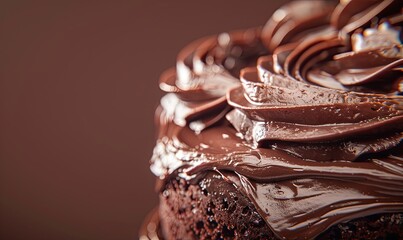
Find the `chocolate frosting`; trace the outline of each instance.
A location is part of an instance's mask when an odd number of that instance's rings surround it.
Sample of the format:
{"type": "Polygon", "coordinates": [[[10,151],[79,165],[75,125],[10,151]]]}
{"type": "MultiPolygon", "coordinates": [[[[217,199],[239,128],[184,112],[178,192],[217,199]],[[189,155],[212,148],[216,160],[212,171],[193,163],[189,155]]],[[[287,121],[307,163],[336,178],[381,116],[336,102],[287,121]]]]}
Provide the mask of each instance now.
{"type": "Polygon", "coordinates": [[[401,142],[403,134],[403,100],[401,96],[403,83],[403,54],[400,29],[403,22],[402,10],[399,1],[385,1],[344,1],[337,3],[326,1],[295,1],[277,10],[263,28],[256,28],[208,37],[191,43],[179,54],[176,68],[167,70],[161,77],[160,87],[168,93],[162,98],[156,117],[159,128],[159,136],[151,162],[151,169],[163,182],[173,177],[181,177],[194,182],[206,171],[216,171],[233,184],[253,202],[262,217],[277,236],[282,239],[313,239],[334,224],[378,213],[403,212],[403,150],[401,142]]]}

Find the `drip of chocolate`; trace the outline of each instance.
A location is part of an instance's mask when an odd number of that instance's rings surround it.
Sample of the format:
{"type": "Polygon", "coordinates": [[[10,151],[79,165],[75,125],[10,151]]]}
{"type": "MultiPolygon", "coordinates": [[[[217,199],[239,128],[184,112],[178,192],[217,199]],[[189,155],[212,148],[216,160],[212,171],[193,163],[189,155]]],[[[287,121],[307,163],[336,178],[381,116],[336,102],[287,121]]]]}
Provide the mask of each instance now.
{"type": "Polygon", "coordinates": [[[216,171],[238,187],[255,205],[257,210],[279,239],[314,238],[335,224],[378,213],[403,212],[403,148],[401,142],[403,134],[403,100],[402,96],[403,74],[403,53],[400,33],[403,21],[401,4],[397,1],[343,1],[339,3],[311,1],[296,1],[278,9],[264,27],[213,36],[192,43],[179,54],[176,69],[171,69],[162,75],[160,87],[169,94],[162,98],[157,121],[159,125],[159,137],[151,163],[151,169],[163,182],[177,175],[190,181],[207,171],[216,171]]]}

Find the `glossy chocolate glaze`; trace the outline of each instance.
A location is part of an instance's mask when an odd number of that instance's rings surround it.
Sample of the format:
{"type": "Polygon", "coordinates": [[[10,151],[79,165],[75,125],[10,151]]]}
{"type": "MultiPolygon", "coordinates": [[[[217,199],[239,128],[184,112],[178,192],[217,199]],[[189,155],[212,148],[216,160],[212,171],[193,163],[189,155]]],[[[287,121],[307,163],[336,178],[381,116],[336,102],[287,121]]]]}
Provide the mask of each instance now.
{"type": "Polygon", "coordinates": [[[161,76],[161,88],[168,93],[163,97],[156,117],[159,128],[159,136],[152,160],[151,169],[163,182],[175,175],[194,182],[206,171],[215,171],[234,184],[255,204],[257,210],[277,237],[284,239],[314,238],[334,224],[378,213],[403,212],[403,149],[401,143],[403,127],[403,100],[401,96],[403,81],[403,53],[399,29],[403,21],[400,3],[396,1],[344,1],[340,3],[309,1],[298,1],[287,5],[276,11],[264,27],[213,36],[192,43],[179,54],[176,69],[170,69],[161,76]]]}

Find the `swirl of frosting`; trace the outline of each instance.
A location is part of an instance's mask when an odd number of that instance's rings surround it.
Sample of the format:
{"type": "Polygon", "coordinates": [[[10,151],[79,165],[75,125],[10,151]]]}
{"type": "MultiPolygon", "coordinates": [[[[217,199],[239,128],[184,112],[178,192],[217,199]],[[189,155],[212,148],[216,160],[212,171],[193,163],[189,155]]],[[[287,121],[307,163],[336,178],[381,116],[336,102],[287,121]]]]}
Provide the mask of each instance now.
{"type": "Polygon", "coordinates": [[[168,93],[162,98],[157,118],[160,129],[158,141],[151,162],[151,171],[165,181],[173,176],[193,180],[206,171],[216,171],[224,180],[233,184],[249,198],[267,224],[280,239],[314,238],[335,224],[378,213],[403,212],[403,154],[401,140],[403,135],[402,62],[402,47],[399,28],[402,24],[403,18],[398,1],[352,1],[337,3],[329,1],[296,1],[288,4],[276,11],[264,27],[212,36],[191,43],[178,56],[176,68],[168,70],[161,76],[160,87],[168,93]]]}
{"type": "MultiPolygon", "coordinates": [[[[352,26],[359,27],[366,26],[367,22],[383,12],[391,10],[395,5],[393,1],[382,1],[367,3],[355,9],[357,2],[352,1],[344,5],[340,4],[336,7],[331,18],[333,25],[322,26],[318,30],[321,34],[309,32],[304,38],[291,43],[287,42],[275,49],[272,55],[261,57],[256,68],[247,68],[242,70],[240,76],[242,87],[231,89],[227,95],[228,103],[237,109],[227,115],[228,119],[238,131],[242,133],[247,140],[257,145],[281,149],[289,153],[308,159],[321,161],[336,160],[354,161],[367,154],[386,151],[399,145],[403,135],[403,99],[400,95],[403,78],[402,72],[403,62],[403,49],[396,26],[403,23],[403,18],[396,13],[390,17],[384,17],[383,22],[374,28],[352,29],[352,26]],[[361,17],[348,21],[342,18],[354,14],[361,17]],[[343,35],[354,30],[350,40],[343,35]],[[325,150],[327,154],[315,154],[325,150]]],[[[289,20],[295,25],[295,17],[298,21],[301,16],[297,15],[285,20],[277,19],[278,11],[286,13],[292,9],[299,7],[304,2],[296,2],[277,11],[263,30],[263,39],[267,41],[287,32],[289,20]]],[[[324,23],[329,22],[324,15],[313,16],[299,21],[302,26],[306,22],[321,16],[324,23]]],[[[307,8],[323,7],[312,1],[307,8]]],[[[304,27],[293,26],[298,30],[304,27]]],[[[284,38],[293,39],[293,35],[284,38]]],[[[275,46],[269,41],[269,47],[275,46]]]]}

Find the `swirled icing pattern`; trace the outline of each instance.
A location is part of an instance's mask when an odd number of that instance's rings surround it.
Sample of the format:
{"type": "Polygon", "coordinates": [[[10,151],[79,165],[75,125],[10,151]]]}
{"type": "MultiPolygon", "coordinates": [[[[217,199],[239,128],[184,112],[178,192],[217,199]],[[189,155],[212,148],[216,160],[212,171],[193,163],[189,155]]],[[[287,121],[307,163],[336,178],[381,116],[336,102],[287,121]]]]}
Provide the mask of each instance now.
{"type": "Polygon", "coordinates": [[[344,1],[337,3],[326,1],[294,1],[276,11],[264,27],[212,36],[193,42],[179,54],[176,68],[168,70],[162,75],[160,87],[167,93],[161,101],[161,106],[157,112],[157,122],[160,127],[158,140],[152,160],[151,169],[162,181],[177,176],[190,180],[205,171],[215,171],[221,174],[225,180],[231,182],[255,204],[257,210],[277,237],[284,239],[314,238],[331,226],[340,222],[378,213],[403,212],[403,152],[401,141],[403,134],[403,102],[401,94],[403,90],[403,53],[401,39],[401,30],[403,19],[401,3],[397,1],[388,0],[384,1],[344,1]]]}

